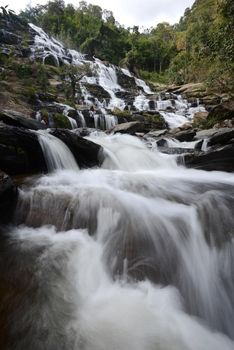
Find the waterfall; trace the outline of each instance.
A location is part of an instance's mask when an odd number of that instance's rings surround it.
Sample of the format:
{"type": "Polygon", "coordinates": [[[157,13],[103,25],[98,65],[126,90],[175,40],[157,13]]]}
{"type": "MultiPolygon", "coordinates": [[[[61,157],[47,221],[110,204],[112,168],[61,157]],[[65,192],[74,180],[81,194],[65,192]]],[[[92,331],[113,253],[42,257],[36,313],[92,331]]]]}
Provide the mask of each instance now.
{"type": "MultiPolygon", "coordinates": [[[[21,189],[14,220],[15,228],[11,228],[1,256],[4,268],[2,281],[9,284],[12,279],[18,288],[11,289],[11,298],[19,307],[13,309],[3,292],[2,303],[3,311],[8,314],[12,348],[30,350],[53,349],[96,350],[116,349],[127,350],[153,350],[158,349],[177,350],[232,350],[234,345],[234,280],[233,197],[234,179],[232,174],[188,169],[177,165],[174,157],[162,155],[156,150],[150,150],[137,138],[126,135],[105,136],[101,133],[94,133],[88,138],[104,147],[102,168],[77,171],[65,169],[26,182],[21,189]]],[[[55,144],[52,137],[39,133],[44,146],[62,152],[69,158],[63,143],[55,144]]]]}
{"type": "Polygon", "coordinates": [[[45,131],[37,131],[39,141],[46,161],[47,167],[50,172],[55,170],[62,169],[69,169],[78,170],[79,168],[74,157],[69,149],[62,141],[50,134],[45,131]]]}
{"type": "MultiPolygon", "coordinates": [[[[31,56],[32,59],[41,59],[44,63],[46,58],[52,56],[57,66],[61,64],[74,64],[78,66],[82,66],[88,64],[92,72],[92,76],[84,76],[79,83],[82,99],[84,100],[78,101],[85,104],[87,108],[95,106],[98,110],[100,117],[96,117],[95,122],[105,128],[111,127],[116,124],[116,119],[111,115],[110,110],[118,109],[123,110],[129,103],[129,92],[118,81],[118,71],[128,79],[132,77],[130,84],[134,91],[133,96],[135,97],[133,104],[138,111],[151,111],[155,110],[155,113],[160,113],[167,123],[170,129],[180,127],[184,124],[192,122],[195,113],[207,111],[197,100],[197,107],[191,107],[190,103],[180,95],[165,93],[165,101],[159,96],[154,95],[149,86],[142,80],[133,76],[127,69],[122,69],[110,64],[105,64],[96,57],[93,61],[89,61],[78,51],[66,49],[58,40],[51,38],[40,28],[30,23],[31,28],[35,34],[34,43],[31,48],[32,55],[31,56]],[[100,87],[107,92],[110,98],[106,98],[93,96],[92,90],[95,85],[100,88],[100,87]],[[118,96],[126,96],[124,99],[118,96]],[[89,85],[92,87],[89,92],[89,85]]],[[[68,110],[69,106],[64,105],[64,115],[68,110]]],[[[70,120],[73,128],[76,125],[70,120]]]]}
{"type": "Polygon", "coordinates": [[[76,120],[70,117],[67,118],[69,119],[72,129],[76,129],[78,127],[77,124],[76,120]]]}

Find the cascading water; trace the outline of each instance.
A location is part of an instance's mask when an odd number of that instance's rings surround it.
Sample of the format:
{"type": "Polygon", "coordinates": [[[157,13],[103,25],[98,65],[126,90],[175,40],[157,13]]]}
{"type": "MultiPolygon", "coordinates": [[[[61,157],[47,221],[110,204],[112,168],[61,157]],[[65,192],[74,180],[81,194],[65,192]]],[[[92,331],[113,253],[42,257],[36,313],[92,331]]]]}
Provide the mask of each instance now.
{"type": "Polygon", "coordinates": [[[38,137],[39,142],[41,146],[46,162],[48,170],[52,171],[60,169],[68,169],[79,170],[78,166],[73,155],[68,148],[62,141],[45,131],[37,131],[38,137]]]}
{"type": "MultiPolygon", "coordinates": [[[[122,350],[230,350],[234,348],[234,240],[233,236],[234,180],[232,173],[209,172],[187,169],[177,166],[175,158],[147,149],[142,142],[133,137],[125,135],[105,136],[95,133],[88,138],[104,147],[102,168],[97,169],[75,170],[61,170],[35,180],[30,179],[21,190],[14,221],[16,227],[12,228],[4,244],[3,265],[5,270],[1,272],[7,285],[14,279],[14,286],[11,290],[11,300],[2,298],[3,312],[6,306],[9,320],[11,349],[38,350],[46,349],[103,350],[111,349],[122,350]]],[[[46,141],[51,145],[52,141],[46,135],[46,141]]]]}
{"type": "MultiPolygon", "coordinates": [[[[44,63],[47,57],[53,57],[56,65],[65,64],[73,64],[78,66],[89,65],[92,72],[92,76],[84,76],[79,82],[79,91],[78,95],[81,94],[83,101],[76,102],[83,102],[87,108],[94,107],[99,111],[95,115],[94,122],[104,129],[108,129],[114,126],[118,121],[110,112],[117,108],[123,111],[126,106],[131,108],[132,101],[129,106],[129,93],[132,95],[133,105],[137,111],[151,111],[159,112],[165,120],[170,128],[177,128],[184,124],[192,121],[193,117],[196,112],[204,112],[205,108],[199,104],[199,99],[196,103],[197,107],[191,107],[190,103],[179,95],[168,94],[163,101],[160,94],[154,95],[149,86],[142,80],[135,77],[126,69],[122,69],[110,64],[107,65],[97,58],[92,61],[88,61],[85,56],[74,50],[70,50],[65,48],[62,43],[53,38],[51,38],[40,28],[30,23],[31,28],[35,34],[34,43],[31,48],[32,54],[32,59],[41,59],[44,63]],[[117,72],[121,71],[122,75],[131,78],[132,91],[128,91],[119,83],[117,72]],[[89,90],[89,84],[93,87],[97,86],[102,88],[107,94],[108,98],[98,97],[94,96],[89,90]],[[125,96],[126,93],[126,98],[121,98],[118,96],[125,96]]],[[[75,128],[75,123],[69,119],[73,128],[75,128]]]]}

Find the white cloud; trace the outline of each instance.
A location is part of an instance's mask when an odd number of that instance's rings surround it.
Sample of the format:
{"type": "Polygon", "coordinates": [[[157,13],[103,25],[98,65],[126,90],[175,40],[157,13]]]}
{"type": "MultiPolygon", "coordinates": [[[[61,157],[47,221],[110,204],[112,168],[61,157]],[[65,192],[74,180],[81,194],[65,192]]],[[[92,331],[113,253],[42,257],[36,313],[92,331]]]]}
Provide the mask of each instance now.
{"type": "MultiPolygon", "coordinates": [[[[166,21],[172,24],[178,22],[181,16],[183,15],[185,8],[189,7],[193,4],[194,0],[181,0],[177,1],[173,0],[117,0],[109,1],[111,0],[90,0],[86,2],[101,6],[104,9],[112,10],[117,21],[122,25],[129,26],[137,25],[147,27],[155,26],[158,22],[166,21]]],[[[19,1],[13,0],[1,0],[1,7],[8,4],[10,9],[17,11],[24,9],[29,2],[29,0],[23,0],[19,1]]],[[[30,2],[32,6],[38,3],[43,4],[47,3],[47,0],[31,0],[30,2]]],[[[73,3],[75,7],[79,5],[77,0],[65,0],[65,3],[73,3]]]]}

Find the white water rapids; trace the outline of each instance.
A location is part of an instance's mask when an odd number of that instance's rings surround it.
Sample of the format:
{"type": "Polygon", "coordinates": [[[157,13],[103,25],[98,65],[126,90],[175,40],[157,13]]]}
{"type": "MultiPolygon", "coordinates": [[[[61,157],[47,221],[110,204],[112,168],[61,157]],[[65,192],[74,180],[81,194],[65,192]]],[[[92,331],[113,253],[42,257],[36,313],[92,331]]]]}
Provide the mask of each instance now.
{"type": "MultiPolygon", "coordinates": [[[[6,273],[19,284],[17,297],[20,302],[11,319],[12,349],[37,350],[183,350],[234,350],[234,284],[233,193],[234,178],[232,174],[217,172],[209,172],[187,169],[177,166],[175,157],[161,154],[156,150],[150,151],[137,139],[128,135],[100,136],[89,137],[104,147],[104,160],[101,168],[81,170],[59,170],[35,180],[31,179],[22,187],[15,218],[15,226],[8,235],[7,246],[7,256],[3,255],[6,273]]],[[[68,159],[69,149],[60,157],[68,159]]],[[[47,148],[54,141],[50,138],[47,148]]]]}

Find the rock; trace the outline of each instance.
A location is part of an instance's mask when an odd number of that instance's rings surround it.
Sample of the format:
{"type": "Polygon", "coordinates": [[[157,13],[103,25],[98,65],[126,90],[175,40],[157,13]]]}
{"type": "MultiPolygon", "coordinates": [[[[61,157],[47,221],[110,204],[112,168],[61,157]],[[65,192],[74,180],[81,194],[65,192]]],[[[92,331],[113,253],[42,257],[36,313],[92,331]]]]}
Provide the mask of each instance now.
{"type": "Polygon", "coordinates": [[[196,125],[201,123],[205,121],[207,119],[208,113],[209,112],[198,112],[194,114],[193,120],[193,124],[197,124],[196,125]]]}
{"type": "Polygon", "coordinates": [[[21,42],[21,38],[17,35],[8,31],[7,31],[4,29],[0,29],[0,43],[11,45],[16,45],[20,43],[21,42]]]}
{"type": "Polygon", "coordinates": [[[215,128],[230,128],[234,127],[234,118],[230,119],[225,119],[225,120],[215,124],[214,127],[215,128]]]}
{"type": "Polygon", "coordinates": [[[174,138],[174,135],[180,132],[181,130],[181,129],[177,127],[178,128],[174,128],[169,130],[169,134],[173,135],[174,138]]]}
{"type": "MultiPolygon", "coordinates": [[[[179,154],[177,155],[184,154],[192,154],[194,153],[194,149],[187,148],[173,147],[160,147],[160,152],[163,153],[172,155],[175,154],[179,154]]],[[[158,142],[157,143],[158,145],[158,142]]]]}
{"type": "Polygon", "coordinates": [[[203,140],[201,140],[197,143],[196,144],[194,148],[195,151],[201,151],[203,143],[203,140]]]}
{"type": "Polygon", "coordinates": [[[15,127],[6,126],[4,127],[0,127],[0,168],[8,174],[12,175],[27,174],[46,172],[47,168],[42,150],[40,145],[38,141],[37,134],[29,130],[15,127]]]}
{"type": "Polygon", "coordinates": [[[41,129],[45,129],[46,127],[45,125],[35,120],[30,118],[26,118],[22,113],[14,111],[15,110],[3,110],[1,111],[0,112],[0,120],[2,121],[6,124],[11,126],[22,127],[28,129],[37,130],[41,129]]]}
{"type": "Polygon", "coordinates": [[[50,133],[64,142],[68,147],[73,154],[78,164],[82,168],[87,168],[92,167],[99,166],[101,162],[101,157],[102,147],[95,143],[85,139],[66,129],[53,129],[50,133]]]}
{"type": "Polygon", "coordinates": [[[234,128],[231,129],[229,128],[218,129],[217,131],[210,139],[208,143],[208,146],[211,146],[219,144],[222,145],[229,143],[229,142],[233,137],[234,139],[234,128]]]}
{"type": "Polygon", "coordinates": [[[146,134],[145,137],[145,138],[149,137],[156,138],[161,137],[161,136],[166,134],[168,131],[167,129],[162,129],[164,130],[155,130],[155,131],[153,130],[146,134]]]}
{"type": "Polygon", "coordinates": [[[111,96],[110,95],[102,86],[94,84],[84,84],[84,85],[90,94],[98,98],[99,99],[110,99],[111,96]]]}
{"type": "Polygon", "coordinates": [[[202,153],[198,155],[195,154],[191,155],[186,155],[178,161],[184,163],[187,167],[192,168],[200,169],[210,171],[219,171],[234,172],[234,144],[230,144],[215,150],[206,153],[202,153]]]}
{"type": "Polygon", "coordinates": [[[44,59],[44,64],[52,66],[59,67],[59,65],[60,65],[57,57],[52,54],[48,54],[44,59]]]}
{"type": "MultiPolygon", "coordinates": [[[[205,85],[202,83],[189,83],[178,87],[177,85],[174,90],[170,89],[170,92],[173,92],[181,94],[181,93],[185,94],[190,97],[194,97],[193,96],[197,97],[198,94],[201,95],[205,93],[206,89],[205,85]]],[[[168,89],[167,91],[169,91],[168,89]]]]}
{"type": "Polygon", "coordinates": [[[209,113],[207,117],[207,123],[209,127],[213,127],[216,124],[228,119],[232,120],[234,117],[234,100],[232,100],[220,104],[212,109],[209,113]]]}
{"type": "MultiPolygon", "coordinates": [[[[166,139],[162,138],[160,139],[156,142],[158,147],[168,148],[168,144],[166,139]]],[[[161,152],[161,149],[160,150],[161,152]]]]}
{"type": "Polygon", "coordinates": [[[183,131],[183,130],[187,130],[192,129],[192,127],[191,123],[187,122],[188,123],[185,123],[178,128],[183,131]]]}
{"type": "Polygon", "coordinates": [[[17,188],[14,184],[11,178],[6,174],[0,170],[0,224],[8,224],[13,214],[17,200],[18,192],[17,188]]]}
{"type": "Polygon", "coordinates": [[[156,109],[155,102],[156,101],[150,100],[149,103],[149,109],[151,110],[155,110],[156,109]]]}
{"type": "Polygon", "coordinates": [[[54,94],[43,92],[39,92],[38,95],[39,100],[45,102],[57,102],[57,98],[54,94]]]}
{"type": "Polygon", "coordinates": [[[140,122],[137,121],[131,122],[119,124],[114,127],[108,131],[111,133],[121,133],[125,134],[126,133],[132,135],[133,135],[137,132],[140,132],[144,130],[144,124],[140,122]]]}
{"type": "Polygon", "coordinates": [[[127,75],[123,73],[124,72],[120,69],[117,69],[116,73],[117,75],[118,84],[126,90],[128,90],[132,91],[136,90],[136,85],[135,78],[127,75]]]}
{"type": "Polygon", "coordinates": [[[118,98],[126,100],[132,97],[132,93],[128,91],[117,91],[115,94],[118,98]]]}
{"type": "Polygon", "coordinates": [[[197,132],[194,138],[197,140],[203,139],[201,140],[203,140],[211,137],[216,134],[218,130],[216,129],[205,129],[207,130],[202,130],[197,132]]]}
{"type": "Polygon", "coordinates": [[[184,142],[184,141],[188,142],[193,141],[194,137],[196,134],[197,133],[193,130],[184,130],[186,131],[181,131],[175,134],[174,137],[176,139],[180,141],[180,142],[184,142]]]}

